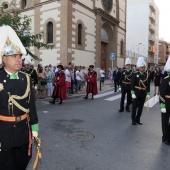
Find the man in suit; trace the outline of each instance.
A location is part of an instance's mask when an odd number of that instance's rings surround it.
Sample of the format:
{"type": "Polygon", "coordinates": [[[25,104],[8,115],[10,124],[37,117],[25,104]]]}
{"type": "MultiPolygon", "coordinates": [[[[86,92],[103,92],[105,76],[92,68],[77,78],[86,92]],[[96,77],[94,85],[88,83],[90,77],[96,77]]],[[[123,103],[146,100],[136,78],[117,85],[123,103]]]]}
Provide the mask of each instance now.
{"type": "Polygon", "coordinates": [[[119,86],[120,79],[121,75],[121,73],[118,67],[116,67],[116,68],[113,72],[113,77],[115,89],[114,93],[115,92],[117,92],[117,86],[119,86]]]}
{"type": "Polygon", "coordinates": [[[162,143],[163,141],[166,145],[170,145],[170,125],[169,121],[170,115],[170,75],[169,77],[170,69],[170,55],[169,57],[164,68],[164,71],[166,71],[168,75],[162,79],[160,86],[160,106],[161,110],[162,124],[162,132],[163,134],[162,139],[162,143]]]}
{"type": "Polygon", "coordinates": [[[22,65],[22,58],[26,53],[26,51],[20,40],[14,30],[9,26],[1,26],[0,29],[1,34],[0,35],[1,42],[0,47],[0,64],[3,60],[4,65],[4,69],[0,73],[0,170],[25,170],[31,157],[32,137],[38,137],[38,130],[39,130],[37,114],[33,94],[32,88],[32,84],[30,76],[24,73],[19,71],[22,65]]]}
{"type": "Polygon", "coordinates": [[[143,57],[139,57],[137,63],[137,67],[139,70],[138,72],[134,72],[132,76],[131,87],[131,92],[133,100],[132,111],[132,117],[131,115],[132,121],[132,125],[134,125],[138,124],[142,125],[142,122],[140,120],[142,113],[143,108],[146,97],[148,101],[149,100],[150,94],[150,83],[149,79],[148,74],[145,70],[146,66],[146,64],[143,57]]]}
{"type": "Polygon", "coordinates": [[[130,112],[130,108],[129,107],[132,102],[131,91],[131,80],[133,72],[130,68],[131,62],[131,61],[128,57],[125,62],[125,67],[127,68],[123,70],[121,74],[120,82],[119,91],[121,91],[121,97],[120,108],[119,112],[123,112],[124,110],[124,104],[125,96],[127,93],[127,98],[126,111],[129,112],[130,112]]]}

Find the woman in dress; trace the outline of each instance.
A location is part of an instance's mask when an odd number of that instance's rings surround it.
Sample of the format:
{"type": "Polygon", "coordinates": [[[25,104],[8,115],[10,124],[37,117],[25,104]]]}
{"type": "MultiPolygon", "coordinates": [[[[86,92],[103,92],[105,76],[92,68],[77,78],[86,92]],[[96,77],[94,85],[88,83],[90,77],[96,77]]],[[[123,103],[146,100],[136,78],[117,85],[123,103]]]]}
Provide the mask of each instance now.
{"type": "Polygon", "coordinates": [[[154,96],[157,94],[158,96],[159,94],[159,88],[162,76],[161,72],[159,68],[160,67],[157,67],[154,74],[154,84],[155,88],[154,89],[155,93],[154,96]],[[157,92],[158,90],[158,93],[155,92],[157,92]]]}
{"type": "Polygon", "coordinates": [[[46,85],[45,80],[46,82],[46,76],[44,70],[43,72],[43,67],[41,67],[39,68],[38,77],[38,85],[39,95],[39,99],[43,99],[44,97],[44,92],[46,89],[46,85]]]}

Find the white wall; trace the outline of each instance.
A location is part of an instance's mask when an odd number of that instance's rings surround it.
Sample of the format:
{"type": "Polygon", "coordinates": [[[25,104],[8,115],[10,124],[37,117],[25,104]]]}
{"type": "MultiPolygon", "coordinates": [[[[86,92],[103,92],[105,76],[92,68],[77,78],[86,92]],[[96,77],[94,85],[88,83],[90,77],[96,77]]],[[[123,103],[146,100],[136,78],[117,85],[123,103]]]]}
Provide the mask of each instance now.
{"type": "Polygon", "coordinates": [[[92,9],[93,9],[93,4],[92,0],[76,0],[88,7],[92,9]]]}
{"type": "Polygon", "coordinates": [[[74,52],[76,53],[72,55],[74,58],[73,64],[74,62],[74,64],[79,66],[79,65],[87,67],[92,64],[94,64],[95,60],[95,54],[91,52],[78,50],[75,49],[74,52]]]}

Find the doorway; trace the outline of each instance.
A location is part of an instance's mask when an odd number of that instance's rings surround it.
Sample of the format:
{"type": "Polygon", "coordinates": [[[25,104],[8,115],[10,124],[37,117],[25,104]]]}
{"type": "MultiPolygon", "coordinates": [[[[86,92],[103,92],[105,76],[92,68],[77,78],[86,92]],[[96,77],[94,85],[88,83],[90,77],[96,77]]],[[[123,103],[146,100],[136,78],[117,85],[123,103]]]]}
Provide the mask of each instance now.
{"type": "Polygon", "coordinates": [[[103,42],[101,42],[101,60],[100,64],[101,62],[100,67],[103,67],[106,71],[106,55],[107,57],[106,53],[107,55],[106,51],[107,47],[107,43],[103,42]]]}

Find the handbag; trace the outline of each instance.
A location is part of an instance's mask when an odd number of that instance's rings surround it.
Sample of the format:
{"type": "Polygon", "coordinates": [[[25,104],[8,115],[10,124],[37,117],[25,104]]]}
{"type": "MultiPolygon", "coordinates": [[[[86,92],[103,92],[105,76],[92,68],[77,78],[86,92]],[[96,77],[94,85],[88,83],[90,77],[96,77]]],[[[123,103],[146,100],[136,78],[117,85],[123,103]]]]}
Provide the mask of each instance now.
{"type": "Polygon", "coordinates": [[[47,85],[47,84],[46,80],[40,80],[40,84],[43,85],[47,85]]]}

